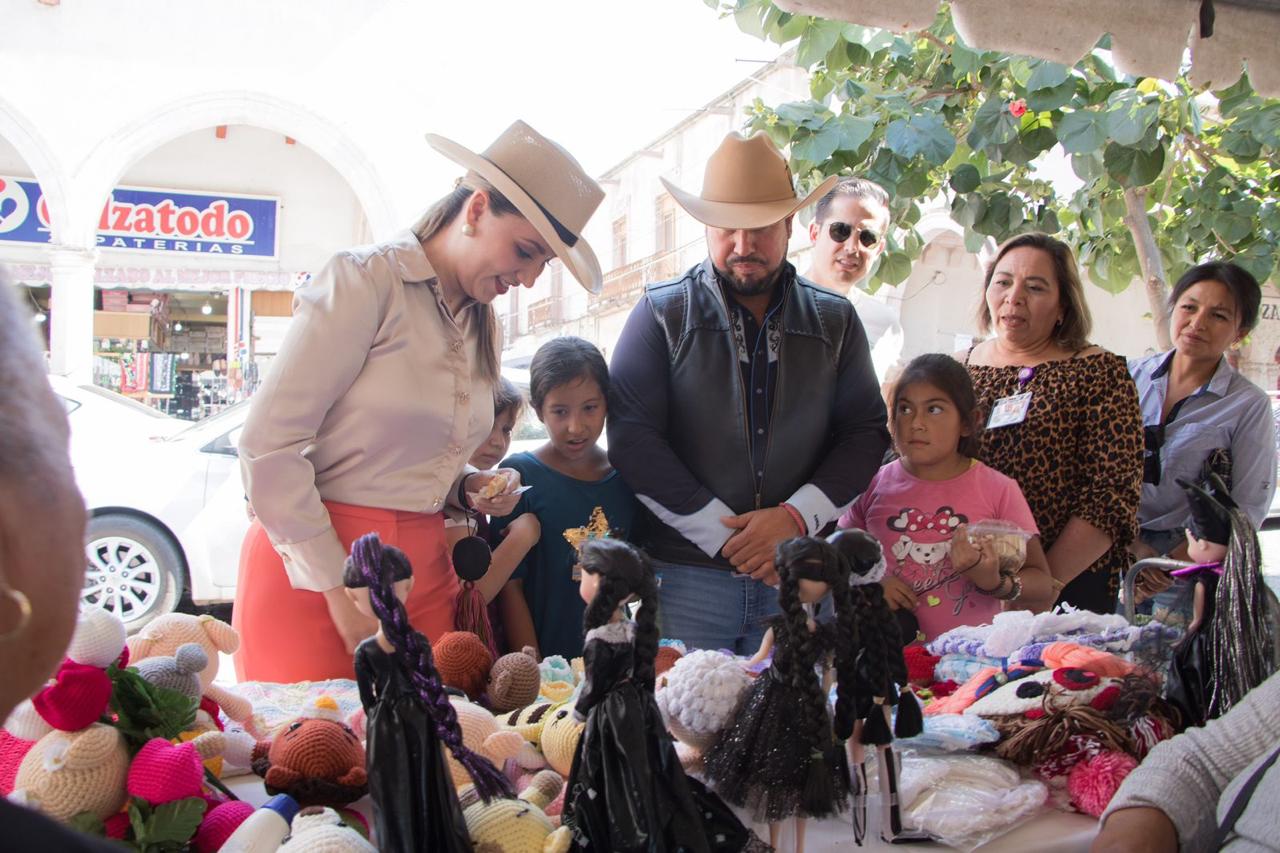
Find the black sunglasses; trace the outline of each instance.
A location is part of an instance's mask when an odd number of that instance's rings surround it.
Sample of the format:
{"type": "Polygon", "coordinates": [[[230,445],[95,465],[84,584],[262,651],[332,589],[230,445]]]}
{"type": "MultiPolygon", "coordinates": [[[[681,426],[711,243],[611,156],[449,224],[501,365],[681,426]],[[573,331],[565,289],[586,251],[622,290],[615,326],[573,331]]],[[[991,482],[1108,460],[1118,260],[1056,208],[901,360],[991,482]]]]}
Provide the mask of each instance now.
{"type": "MultiPolygon", "coordinates": [[[[834,242],[841,243],[847,241],[854,232],[854,226],[848,223],[837,221],[832,221],[828,228],[829,235],[834,242]]],[[[858,229],[858,241],[864,248],[870,248],[878,244],[881,238],[877,231],[867,228],[858,229]]]]}

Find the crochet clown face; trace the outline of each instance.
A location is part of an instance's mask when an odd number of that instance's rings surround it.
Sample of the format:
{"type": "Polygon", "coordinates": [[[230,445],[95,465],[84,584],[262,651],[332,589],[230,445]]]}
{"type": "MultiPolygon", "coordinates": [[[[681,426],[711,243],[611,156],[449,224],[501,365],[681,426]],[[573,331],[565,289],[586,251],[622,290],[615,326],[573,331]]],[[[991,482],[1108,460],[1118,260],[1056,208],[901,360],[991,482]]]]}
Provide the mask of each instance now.
{"type": "Polygon", "coordinates": [[[1112,677],[1100,677],[1091,671],[1072,668],[1037,670],[1026,676],[1009,680],[984,695],[964,710],[964,714],[974,714],[986,717],[1022,715],[1045,708],[1059,709],[1078,704],[1092,703],[1107,690],[1120,684],[1121,679],[1112,677]]]}

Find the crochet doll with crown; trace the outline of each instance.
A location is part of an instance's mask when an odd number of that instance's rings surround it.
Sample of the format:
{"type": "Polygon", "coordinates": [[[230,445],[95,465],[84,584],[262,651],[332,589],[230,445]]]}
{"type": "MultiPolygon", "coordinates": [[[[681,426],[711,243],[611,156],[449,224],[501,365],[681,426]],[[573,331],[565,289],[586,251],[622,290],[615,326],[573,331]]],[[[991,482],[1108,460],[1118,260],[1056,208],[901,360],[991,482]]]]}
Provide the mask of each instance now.
{"type": "Polygon", "coordinates": [[[402,551],[382,544],[373,532],[354,542],[343,581],[357,609],[380,620],[377,635],[362,642],[355,652],[355,668],[362,703],[367,715],[367,764],[378,842],[383,851],[471,851],[471,847],[442,746],[443,742],[472,777],[482,798],[512,795],[510,784],[488,760],[465,746],[457,715],[434,663],[430,642],[410,626],[403,604],[412,584],[412,568],[402,551]]]}

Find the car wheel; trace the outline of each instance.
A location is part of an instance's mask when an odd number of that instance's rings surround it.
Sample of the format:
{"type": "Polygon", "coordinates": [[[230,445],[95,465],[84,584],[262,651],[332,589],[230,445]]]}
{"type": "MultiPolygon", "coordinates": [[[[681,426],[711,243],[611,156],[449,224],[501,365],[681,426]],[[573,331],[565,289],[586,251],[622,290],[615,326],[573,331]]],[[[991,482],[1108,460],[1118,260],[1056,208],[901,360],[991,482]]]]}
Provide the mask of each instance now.
{"type": "Polygon", "coordinates": [[[151,620],[174,610],[182,596],[184,584],[182,558],[168,537],[153,524],[130,515],[108,514],[91,518],[88,525],[86,553],[88,562],[81,599],[82,607],[100,608],[116,615],[124,622],[129,633],[134,633],[151,620]]]}

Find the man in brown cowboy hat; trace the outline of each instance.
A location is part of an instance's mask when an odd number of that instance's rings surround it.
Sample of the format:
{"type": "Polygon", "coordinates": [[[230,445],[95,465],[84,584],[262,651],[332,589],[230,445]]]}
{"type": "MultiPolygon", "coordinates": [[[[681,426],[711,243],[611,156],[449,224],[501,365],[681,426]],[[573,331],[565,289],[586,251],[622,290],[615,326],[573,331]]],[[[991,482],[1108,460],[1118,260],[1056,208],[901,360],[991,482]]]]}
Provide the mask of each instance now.
{"type": "Polygon", "coordinates": [[[611,358],[610,460],[658,521],[645,544],[660,578],[662,632],[693,647],[730,648],[740,653],[754,652],[762,639],[764,618],[777,612],[773,555],[778,542],[799,535],[819,534],[866,487],[888,445],[885,410],[871,365],[865,333],[849,301],[798,276],[786,257],[794,212],[832,187],[834,176],[805,197],[797,197],[785,158],[764,133],[746,138],[731,132],[708,162],[700,196],[662,182],[687,212],[705,225],[709,257],[676,280],[650,285],[630,317],[611,358]]]}

